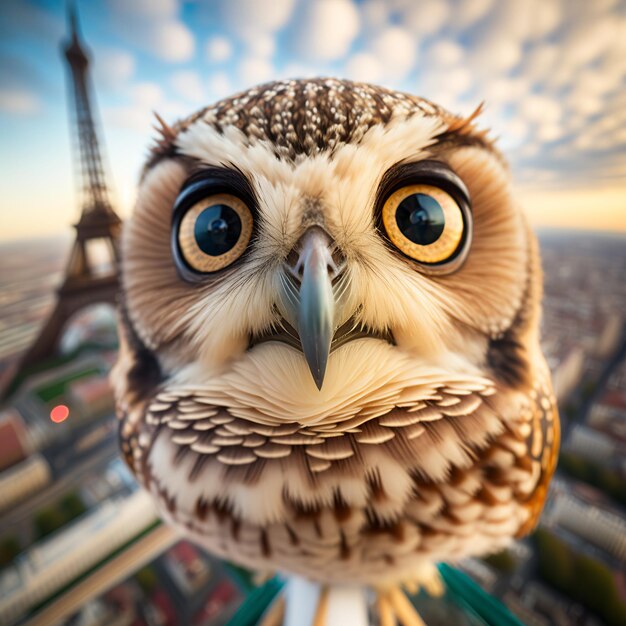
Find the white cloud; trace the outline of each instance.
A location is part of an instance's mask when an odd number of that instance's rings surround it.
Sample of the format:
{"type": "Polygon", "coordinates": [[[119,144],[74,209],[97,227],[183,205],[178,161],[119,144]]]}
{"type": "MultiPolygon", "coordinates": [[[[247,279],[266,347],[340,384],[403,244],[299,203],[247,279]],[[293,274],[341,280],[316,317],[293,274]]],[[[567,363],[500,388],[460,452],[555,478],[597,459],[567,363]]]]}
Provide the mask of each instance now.
{"type": "Polygon", "coordinates": [[[459,29],[468,28],[477,22],[487,14],[493,4],[493,0],[461,0],[455,7],[449,18],[450,24],[459,29]]]}
{"type": "Polygon", "coordinates": [[[129,2],[128,0],[109,0],[109,4],[114,11],[121,14],[133,15],[145,19],[163,19],[172,17],[177,14],[178,6],[177,0],[133,0],[129,2]]]}
{"type": "Polygon", "coordinates": [[[538,83],[543,81],[550,76],[560,56],[558,48],[556,44],[544,43],[546,44],[536,45],[524,55],[523,70],[524,76],[534,83],[538,83]]]}
{"type": "Polygon", "coordinates": [[[523,99],[519,106],[519,113],[528,121],[539,124],[556,123],[560,121],[562,116],[562,105],[554,99],[543,95],[534,94],[530,94],[523,99]]]}
{"type": "Polygon", "coordinates": [[[291,15],[294,7],[294,0],[272,0],[272,2],[261,2],[257,0],[220,0],[220,10],[226,26],[234,33],[247,39],[251,29],[258,32],[272,33],[285,26],[291,15]]]}
{"type": "Polygon", "coordinates": [[[483,39],[476,47],[471,56],[472,64],[476,71],[484,75],[489,76],[499,72],[505,72],[513,69],[518,65],[522,57],[522,50],[520,44],[514,38],[510,38],[505,34],[497,34],[483,39]]]}
{"type": "Polygon", "coordinates": [[[389,3],[384,0],[368,0],[360,6],[360,11],[363,30],[367,33],[373,33],[384,27],[390,20],[389,12],[390,8],[389,3]]]}
{"type": "Polygon", "coordinates": [[[439,39],[429,47],[426,54],[429,64],[435,65],[441,67],[449,67],[459,64],[463,59],[465,52],[463,48],[456,42],[450,39],[439,39]]]}
{"type": "Polygon", "coordinates": [[[522,145],[524,141],[529,135],[529,125],[523,120],[519,118],[511,118],[501,123],[494,129],[499,135],[499,145],[504,149],[513,149],[522,145]]]}
{"type": "Polygon", "coordinates": [[[188,101],[197,103],[205,101],[205,90],[202,82],[197,72],[190,70],[182,70],[171,75],[169,81],[171,86],[179,97],[188,101]]]}
{"type": "Polygon", "coordinates": [[[567,97],[567,104],[569,111],[583,116],[588,118],[599,113],[603,110],[604,106],[602,99],[596,94],[590,93],[578,89],[574,89],[567,97]]]}
{"type": "Polygon", "coordinates": [[[346,76],[352,80],[375,83],[382,80],[385,69],[382,63],[373,53],[361,52],[355,54],[348,59],[345,68],[346,76]]]}
{"type": "Polygon", "coordinates": [[[148,107],[155,107],[163,101],[163,90],[158,84],[151,82],[143,82],[133,85],[129,92],[133,102],[141,106],[148,107]]]}
{"type": "Polygon", "coordinates": [[[565,135],[566,131],[561,125],[553,123],[546,123],[539,126],[536,132],[536,136],[539,140],[543,142],[548,143],[556,141],[560,139],[565,135]]]}
{"type": "Polygon", "coordinates": [[[437,32],[444,26],[448,19],[450,14],[450,8],[447,2],[440,0],[421,0],[411,4],[403,18],[402,22],[414,33],[422,35],[431,35],[437,32]]]}
{"type": "Polygon", "coordinates": [[[97,51],[95,57],[94,69],[96,84],[105,86],[110,89],[117,89],[121,87],[131,79],[134,74],[136,65],[134,57],[126,51],[121,50],[107,49],[109,50],[97,51]]]}
{"type": "Polygon", "coordinates": [[[559,26],[562,20],[562,10],[560,0],[535,0],[533,8],[531,38],[537,39],[548,36],[559,26]]]}
{"type": "Polygon", "coordinates": [[[484,38],[499,38],[520,44],[533,35],[534,31],[534,24],[537,2],[550,0],[525,0],[521,2],[517,0],[500,0],[495,3],[486,20],[473,31],[472,38],[477,42],[484,38]]]}
{"type": "Polygon", "coordinates": [[[175,20],[169,20],[164,22],[160,22],[145,30],[138,33],[137,41],[142,43],[146,48],[156,56],[166,61],[173,62],[183,62],[192,58],[195,50],[195,41],[192,33],[182,22],[175,20]]]}
{"type": "Polygon", "coordinates": [[[132,85],[128,91],[129,101],[123,105],[105,107],[103,111],[104,125],[134,131],[144,136],[146,142],[154,133],[152,127],[154,123],[154,111],[158,112],[166,121],[172,121],[189,113],[189,107],[181,102],[166,99],[160,85],[152,82],[140,82],[132,85]]]}
{"type": "Polygon", "coordinates": [[[461,96],[465,94],[473,84],[473,77],[471,71],[462,66],[443,69],[431,68],[428,72],[422,75],[419,82],[419,94],[438,103],[456,112],[458,111],[461,105],[459,101],[461,96]]]}
{"type": "Polygon", "coordinates": [[[530,85],[526,79],[520,77],[514,78],[509,78],[503,77],[488,81],[482,89],[482,94],[485,100],[488,104],[499,105],[517,102],[525,96],[530,90],[530,85]]]}
{"type": "Polygon", "coordinates": [[[231,41],[227,38],[223,36],[216,36],[209,38],[206,44],[206,51],[207,59],[212,63],[222,63],[229,60],[232,56],[233,52],[233,47],[231,41]]]}
{"type": "Polygon", "coordinates": [[[349,0],[318,0],[306,4],[295,25],[292,34],[293,47],[307,60],[328,61],[339,59],[349,51],[351,45],[359,30],[359,14],[354,4],[349,0]]]}
{"type": "Polygon", "coordinates": [[[161,59],[170,62],[182,62],[191,59],[195,50],[195,41],[192,32],[182,21],[177,18],[178,4],[175,0],[111,0],[108,6],[113,12],[119,32],[130,42],[161,59]]]}
{"type": "Polygon", "coordinates": [[[258,58],[248,57],[241,60],[238,65],[238,76],[243,87],[250,87],[257,84],[265,82],[272,78],[273,74],[273,66],[268,61],[258,58]]]}
{"type": "Polygon", "coordinates": [[[11,114],[28,116],[38,113],[41,109],[41,103],[37,95],[27,90],[21,89],[0,89],[0,111],[11,114]]]}
{"type": "Polygon", "coordinates": [[[573,29],[568,35],[562,45],[561,53],[563,59],[567,60],[568,64],[575,68],[589,64],[596,60],[612,46],[614,41],[620,36],[618,25],[610,15],[590,22],[583,21],[578,28],[573,29]]]}
{"type": "Polygon", "coordinates": [[[582,71],[577,75],[576,82],[576,90],[581,92],[598,96],[603,96],[617,89],[620,85],[614,81],[612,76],[599,72],[594,68],[590,68],[582,71]]]}
{"type": "Polygon", "coordinates": [[[319,76],[320,74],[319,66],[308,65],[300,62],[290,62],[280,69],[280,70],[277,74],[277,78],[281,79],[310,78],[319,76]]]}
{"type": "Polygon", "coordinates": [[[276,47],[276,43],[274,37],[267,34],[259,33],[254,36],[249,38],[246,42],[246,48],[249,55],[266,59],[272,57],[276,47]]]}
{"type": "Polygon", "coordinates": [[[417,45],[413,36],[406,30],[397,26],[391,26],[382,31],[374,40],[372,44],[372,50],[374,54],[384,66],[384,76],[393,79],[402,79],[412,70],[415,64],[417,53],[417,45]]]}
{"type": "Polygon", "coordinates": [[[208,83],[209,101],[216,101],[230,95],[233,90],[232,82],[228,73],[224,72],[217,72],[209,77],[208,83]]]}

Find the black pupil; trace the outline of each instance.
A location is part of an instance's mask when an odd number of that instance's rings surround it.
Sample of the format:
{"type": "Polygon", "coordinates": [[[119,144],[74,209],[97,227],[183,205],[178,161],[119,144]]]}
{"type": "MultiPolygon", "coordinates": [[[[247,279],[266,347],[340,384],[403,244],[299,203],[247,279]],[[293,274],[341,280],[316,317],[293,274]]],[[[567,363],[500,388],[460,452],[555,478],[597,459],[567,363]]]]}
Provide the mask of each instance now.
{"type": "Polygon", "coordinates": [[[229,206],[222,204],[215,204],[204,209],[198,216],[195,223],[194,233],[197,244],[204,253],[213,256],[219,256],[231,250],[238,242],[242,227],[241,219],[235,210],[229,206]]]}
{"type": "Polygon", "coordinates": [[[421,193],[415,193],[405,198],[399,205],[396,211],[396,222],[402,234],[415,244],[422,245],[430,245],[439,239],[445,227],[445,217],[442,207],[436,199],[429,195],[421,193]]]}

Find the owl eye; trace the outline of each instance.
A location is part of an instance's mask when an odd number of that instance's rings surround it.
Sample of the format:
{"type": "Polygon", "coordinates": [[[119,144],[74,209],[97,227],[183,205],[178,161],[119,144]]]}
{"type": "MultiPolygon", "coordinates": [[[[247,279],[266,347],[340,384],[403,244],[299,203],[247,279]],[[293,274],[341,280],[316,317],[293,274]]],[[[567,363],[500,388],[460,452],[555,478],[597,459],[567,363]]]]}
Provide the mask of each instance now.
{"type": "Polygon", "coordinates": [[[463,243],[465,227],[464,213],[455,199],[445,191],[437,187],[425,184],[416,184],[401,187],[391,194],[384,203],[382,211],[382,221],[388,237],[392,244],[405,255],[422,264],[431,265],[442,264],[455,257],[463,243]]]}
{"type": "Polygon", "coordinates": [[[187,265],[196,272],[211,273],[226,268],[239,258],[246,249],[251,239],[253,223],[253,216],[247,205],[238,197],[228,194],[216,194],[205,197],[196,202],[185,212],[180,221],[177,236],[180,252],[187,265]]]}

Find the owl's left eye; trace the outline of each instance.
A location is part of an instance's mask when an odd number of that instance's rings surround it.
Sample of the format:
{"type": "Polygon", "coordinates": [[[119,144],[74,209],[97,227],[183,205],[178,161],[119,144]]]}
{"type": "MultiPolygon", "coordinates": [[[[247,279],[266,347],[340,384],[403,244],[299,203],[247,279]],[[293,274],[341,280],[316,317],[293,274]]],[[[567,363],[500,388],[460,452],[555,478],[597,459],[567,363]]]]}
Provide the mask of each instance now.
{"type": "Polygon", "coordinates": [[[215,194],[201,199],[193,204],[183,215],[178,226],[177,241],[180,252],[185,262],[191,269],[201,273],[212,273],[228,267],[244,253],[252,237],[253,217],[247,205],[238,197],[228,194],[215,194]]]}
{"type": "Polygon", "coordinates": [[[454,256],[462,243],[464,231],[464,219],[462,210],[453,197],[440,188],[425,184],[403,186],[388,197],[382,209],[382,221],[386,232],[391,242],[405,255],[421,263],[431,265],[443,263],[454,256]]]}

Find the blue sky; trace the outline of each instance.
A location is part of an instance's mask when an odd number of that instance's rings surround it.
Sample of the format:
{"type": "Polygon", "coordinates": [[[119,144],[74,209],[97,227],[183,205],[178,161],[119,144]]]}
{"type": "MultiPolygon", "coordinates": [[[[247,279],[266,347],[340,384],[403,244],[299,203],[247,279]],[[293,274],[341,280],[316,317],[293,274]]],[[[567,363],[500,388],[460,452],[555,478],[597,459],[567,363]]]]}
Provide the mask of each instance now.
{"type": "MultiPolygon", "coordinates": [[[[109,175],[116,205],[122,215],[130,213],[137,177],[151,135],[152,109],[171,121],[232,92],[277,77],[334,75],[377,83],[419,94],[461,113],[468,113],[483,100],[487,103],[480,123],[491,128],[511,163],[516,185],[535,225],[572,225],[626,230],[626,2],[622,0],[371,0],[360,2],[352,0],[195,0],[78,0],[82,33],[95,58],[93,77],[109,175]]],[[[66,77],[58,46],[66,31],[64,3],[59,0],[2,0],[0,9],[0,182],[2,186],[1,236],[8,238],[59,232],[77,215],[66,98],[66,77]]]]}

